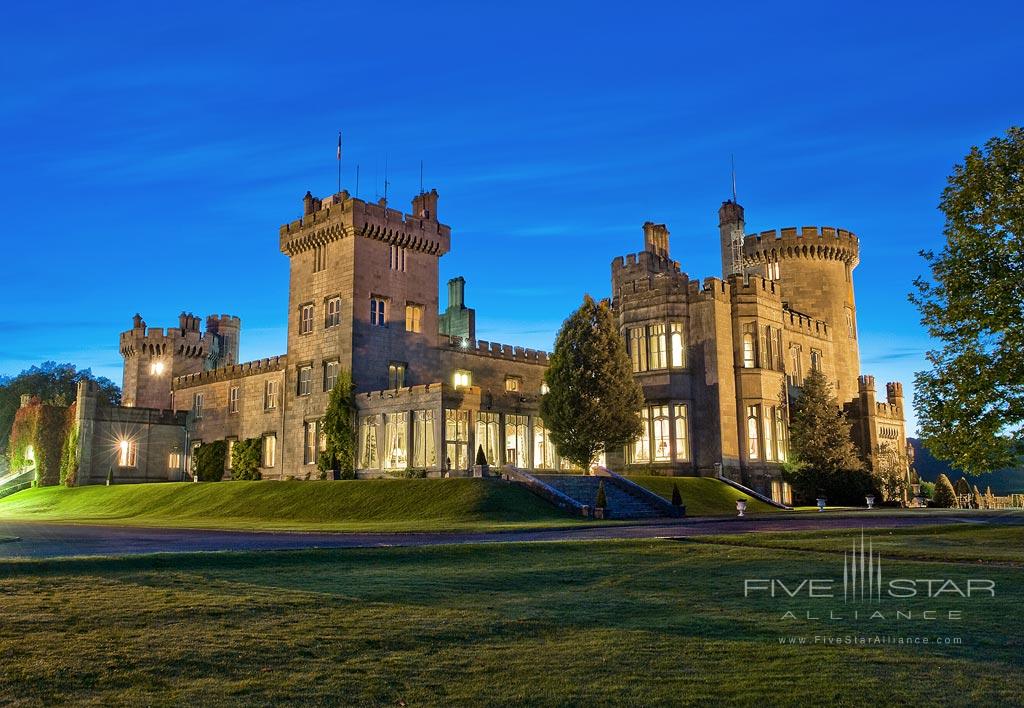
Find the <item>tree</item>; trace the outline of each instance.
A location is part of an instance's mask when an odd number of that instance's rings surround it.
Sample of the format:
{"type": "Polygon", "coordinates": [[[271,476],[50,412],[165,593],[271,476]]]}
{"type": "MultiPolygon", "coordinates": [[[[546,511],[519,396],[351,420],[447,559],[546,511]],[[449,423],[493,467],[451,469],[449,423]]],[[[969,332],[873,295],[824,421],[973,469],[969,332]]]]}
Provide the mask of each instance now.
{"type": "Polygon", "coordinates": [[[205,482],[222,480],[225,473],[225,464],[227,457],[227,441],[219,440],[200,444],[195,450],[193,456],[193,465],[195,473],[199,480],[205,482]]]}
{"type": "Polygon", "coordinates": [[[907,489],[907,482],[909,465],[907,456],[896,446],[888,442],[882,442],[878,448],[878,467],[874,470],[872,476],[885,502],[903,502],[907,489]]]}
{"type": "Polygon", "coordinates": [[[114,405],[119,404],[121,399],[120,389],[112,382],[106,378],[93,376],[90,369],[77,370],[75,365],[67,363],[59,364],[49,361],[37,366],[33,366],[12,378],[0,377],[0,452],[6,453],[10,434],[15,414],[19,407],[22,393],[38,397],[44,404],[67,407],[76,400],[78,381],[89,380],[97,383],[102,400],[114,405]]]}
{"type": "Polygon", "coordinates": [[[323,432],[325,439],[325,451],[317,458],[317,466],[321,471],[334,470],[342,480],[355,478],[356,437],[354,389],[350,371],[344,370],[339,372],[334,386],[330,392],[327,407],[323,421],[323,432]]]}
{"type": "Polygon", "coordinates": [[[586,470],[602,451],[611,447],[621,447],[633,441],[641,432],[641,421],[638,414],[644,403],[643,393],[633,376],[631,364],[607,299],[597,303],[587,294],[581,306],[562,324],[544,377],[549,389],[541,400],[540,413],[554,445],[560,455],[586,470]]]}
{"type": "Polygon", "coordinates": [[[957,495],[948,477],[944,474],[940,473],[937,478],[934,487],[932,502],[934,506],[942,508],[958,508],[959,506],[957,495]]]}
{"type": "Polygon", "coordinates": [[[677,507],[681,507],[683,502],[679,488],[677,483],[673,483],[671,502],[673,506],[677,507]]]}
{"type": "Polygon", "coordinates": [[[475,465],[480,467],[487,466],[488,462],[484,451],[482,445],[478,445],[478,449],[476,453],[475,460],[475,465]]]}
{"type": "Polygon", "coordinates": [[[961,476],[957,481],[954,488],[959,502],[958,506],[964,506],[965,509],[970,506],[969,502],[971,493],[970,485],[965,476],[961,476]]]}
{"type": "Polygon", "coordinates": [[[262,477],[259,470],[261,459],[262,438],[257,437],[237,441],[232,447],[231,456],[231,475],[233,480],[258,480],[262,477]]]}
{"type": "Polygon", "coordinates": [[[607,501],[604,480],[601,480],[597,490],[595,502],[595,508],[602,509],[607,508],[607,501]]]}
{"type": "Polygon", "coordinates": [[[922,324],[942,346],[925,354],[931,369],[915,373],[914,405],[918,412],[921,436],[929,450],[937,457],[972,475],[1013,465],[1020,456],[1024,409],[1024,307],[1024,212],[1024,128],[1010,127],[1005,137],[991,138],[982,149],[973,146],[962,164],[955,165],[938,207],[945,216],[945,245],[941,252],[922,251],[931,279],[917,278],[910,299],[920,311],[922,324]]]}

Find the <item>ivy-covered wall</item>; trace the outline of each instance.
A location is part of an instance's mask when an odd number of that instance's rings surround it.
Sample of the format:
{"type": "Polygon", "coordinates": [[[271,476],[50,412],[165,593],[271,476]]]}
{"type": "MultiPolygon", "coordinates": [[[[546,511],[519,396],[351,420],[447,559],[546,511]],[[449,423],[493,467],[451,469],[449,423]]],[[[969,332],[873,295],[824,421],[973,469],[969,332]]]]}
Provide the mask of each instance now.
{"type": "Polygon", "coordinates": [[[67,408],[43,404],[37,399],[33,399],[17,410],[12,427],[8,450],[11,470],[24,470],[35,466],[36,471],[35,486],[52,486],[61,483],[61,458],[68,427],[68,419],[67,408]]]}

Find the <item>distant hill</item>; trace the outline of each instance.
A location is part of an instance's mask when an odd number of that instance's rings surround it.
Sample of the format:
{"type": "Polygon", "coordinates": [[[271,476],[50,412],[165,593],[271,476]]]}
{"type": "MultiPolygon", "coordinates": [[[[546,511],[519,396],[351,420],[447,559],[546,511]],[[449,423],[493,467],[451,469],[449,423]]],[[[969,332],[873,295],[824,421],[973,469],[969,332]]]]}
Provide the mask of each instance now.
{"type": "Polygon", "coordinates": [[[947,463],[934,458],[918,439],[908,438],[915,451],[915,467],[920,477],[926,481],[934,482],[939,473],[944,473],[955,484],[958,479],[965,476],[972,485],[977,485],[982,492],[990,485],[994,494],[1001,495],[1012,493],[1024,493],[1024,467],[1009,468],[1000,470],[984,475],[973,477],[953,468],[947,463]]]}

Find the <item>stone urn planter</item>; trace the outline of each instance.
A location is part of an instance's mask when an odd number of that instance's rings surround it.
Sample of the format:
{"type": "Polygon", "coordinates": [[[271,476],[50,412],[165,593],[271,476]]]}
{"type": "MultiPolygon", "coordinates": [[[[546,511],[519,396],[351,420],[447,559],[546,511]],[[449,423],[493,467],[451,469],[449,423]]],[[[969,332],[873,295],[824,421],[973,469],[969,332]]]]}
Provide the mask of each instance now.
{"type": "Polygon", "coordinates": [[[738,499],[736,502],[736,507],[739,517],[744,517],[747,506],[748,503],[746,499],[738,499]]]}
{"type": "Polygon", "coordinates": [[[819,512],[824,512],[826,507],[826,497],[820,497],[816,500],[819,512]]]}
{"type": "Polygon", "coordinates": [[[602,520],[608,518],[607,513],[607,509],[603,507],[595,507],[593,511],[593,517],[596,519],[600,519],[602,520]]]}
{"type": "Polygon", "coordinates": [[[473,469],[473,477],[479,478],[482,477],[489,477],[489,464],[484,464],[482,465],[474,465],[472,469],[473,469]]]}
{"type": "Polygon", "coordinates": [[[867,507],[869,510],[873,508],[875,501],[875,495],[868,495],[864,498],[866,499],[867,507]]]}

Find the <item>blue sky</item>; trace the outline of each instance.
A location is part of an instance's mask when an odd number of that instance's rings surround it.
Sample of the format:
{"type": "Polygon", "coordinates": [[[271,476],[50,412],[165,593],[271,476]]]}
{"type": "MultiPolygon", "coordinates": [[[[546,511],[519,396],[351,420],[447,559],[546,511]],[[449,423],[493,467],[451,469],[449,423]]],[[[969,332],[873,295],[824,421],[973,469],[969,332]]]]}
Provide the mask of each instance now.
{"type": "Polygon", "coordinates": [[[560,322],[586,293],[609,295],[609,262],[617,255],[639,250],[645,219],[669,224],[673,255],[693,278],[719,274],[716,209],[729,194],[729,154],[735,154],[740,198],[750,231],[814,223],[848,228],[862,238],[862,262],[855,273],[863,369],[881,380],[910,380],[928,344],[906,295],[922,266],[917,251],[941,246],[941,217],[935,208],[947,174],[968,149],[1023,119],[1020,36],[1024,9],[1019,3],[751,4],[437,3],[60,3],[1,9],[0,190],[6,272],[0,327],[0,373],[13,373],[48,358],[72,362],[121,382],[117,337],[138,310],[151,326],[175,325],[179,311],[238,314],[243,320],[242,357],[253,358],[284,352],[287,287],[287,260],[277,250],[277,226],[299,216],[303,192],[334,192],[336,130],[345,133],[344,185],[354,191],[356,164],[360,165],[360,197],[380,194],[387,161],[392,205],[404,208],[418,187],[420,159],[425,162],[426,184],[440,191],[440,218],[453,226],[453,251],[441,262],[441,280],[464,274],[481,338],[549,349],[560,322]]]}

